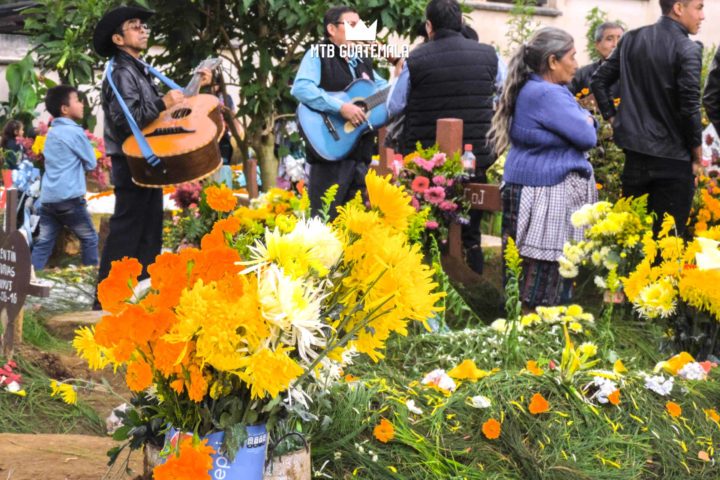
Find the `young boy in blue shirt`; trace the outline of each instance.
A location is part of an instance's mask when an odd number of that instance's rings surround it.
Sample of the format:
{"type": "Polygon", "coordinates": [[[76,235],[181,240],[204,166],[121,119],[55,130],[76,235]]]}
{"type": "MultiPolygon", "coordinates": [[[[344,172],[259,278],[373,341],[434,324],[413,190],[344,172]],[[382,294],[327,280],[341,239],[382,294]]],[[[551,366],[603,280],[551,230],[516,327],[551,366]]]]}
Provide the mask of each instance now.
{"type": "Polygon", "coordinates": [[[43,153],[45,160],[45,172],[43,176],[40,198],[41,203],[39,224],[40,233],[32,251],[32,263],[36,271],[44,268],[53,250],[59,232],[65,225],[78,237],[81,243],[82,261],[83,265],[98,265],[98,237],[87,209],[85,197],[86,191],[85,172],[95,169],[97,162],[94,148],[77,122],[83,119],[84,107],[78,97],[78,92],[73,86],[61,85],[48,90],[45,101],[46,109],[54,118],[46,139],[43,153]]]}

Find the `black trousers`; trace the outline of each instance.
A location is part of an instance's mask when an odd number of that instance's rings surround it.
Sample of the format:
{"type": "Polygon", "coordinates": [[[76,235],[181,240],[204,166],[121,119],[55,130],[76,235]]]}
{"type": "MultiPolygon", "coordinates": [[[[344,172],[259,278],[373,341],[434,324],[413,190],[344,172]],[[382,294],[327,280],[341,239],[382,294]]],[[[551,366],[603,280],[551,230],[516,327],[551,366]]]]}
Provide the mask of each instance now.
{"type": "Polygon", "coordinates": [[[685,231],[692,204],[695,188],[695,179],[693,174],[691,162],[650,156],[627,150],[624,170],[621,178],[623,195],[637,197],[648,193],[648,210],[656,215],[653,229],[655,234],[659,232],[665,212],[672,215],[675,220],[679,237],[683,236],[685,231]]]}
{"type": "Polygon", "coordinates": [[[354,198],[358,191],[365,192],[365,178],[369,168],[367,162],[354,160],[345,160],[333,162],[319,162],[311,164],[308,185],[308,191],[312,216],[316,216],[321,212],[323,203],[322,198],[329,187],[338,184],[338,190],[330,208],[330,218],[334,219],[337,214],[337,207],[343,205],[354,198]]]}
{"type": "MultiPolygon", "coordinates": [[[[464,248],[468,249],[480,245],[481,241],[481,223],[483,216],[483,211],[479,210],[469,210],[469,225],[462,225],[462,243],[464,248]]],[[[486,169],[482,169],[478,168],[475,176],[471,178],[471,182],[476,183],[487,183],[486,169]]]]}
{"type": "Polygon", "coordinates": [[[162,245],[163,211],[163,194],[161,188],[149,188],[139,187],[132,182],[126,158],[122,156],[112,156],[112,169],[115,198],[115,210],[109,221],[110,230],[102,254],[98,276],[98,284],[108,276],[113,261],[119,260],[126,256],[138,259],[143,267],[141,279],[147,277],[147,267],[155,261],[156,256],[160,254],[162,245]]]}

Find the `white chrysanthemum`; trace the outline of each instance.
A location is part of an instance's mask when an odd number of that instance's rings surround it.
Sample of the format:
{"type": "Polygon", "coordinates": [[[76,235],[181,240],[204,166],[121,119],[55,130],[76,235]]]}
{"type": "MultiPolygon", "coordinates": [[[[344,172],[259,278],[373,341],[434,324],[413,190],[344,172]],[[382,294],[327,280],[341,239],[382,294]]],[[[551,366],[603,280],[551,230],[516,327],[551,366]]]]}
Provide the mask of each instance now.
{"type": "Polygon", "coordinates": [[[424,377],[421,383],[425,385],[432,385],[444,390],[452,392],[456,390],[456,385],[453,379],[442,369],[436,369],[431,372],[424,377]]]}
{"type": "Polygon", "coordinates": [[[599,403],[604,404],[608,403],[608,396],[617,390],[618,390],[616,383],[608,379],[599,376],[595,376],[593,380],[594,386],[598,389],[593,396],[593,398],[597,399],[599,403]]]}
{"type": "Polygon", "coordinates": [[[674,384],[674,378],[670,377],[666,380],[663,375],[659,375],[655,376],[646,376],[645,381],[645,387],[650,390],[662,396],[666,396],[670,394],[673,388],[674,384]]]}
{"type": "Polygon", "coordinates": [[[488,408],[491,406],[491,402],[489,398],[483,395],[478,395],[470,398],[470,404],[473,408],[482,409],[488,408]]]}
{"type": "Polygon", "coordinates": [[[559,273],[562,277],[567,278],[574,278],[578,276],[579,271],[577,266],[572,262],[563,256],[558,258],[559,268],[559,273]]]}
{"type": "Polygon", "coordinates": [[[603,289],[607,289],[607,284],[605,280],[602,276],[596,275],[594,278],[594,283],[598,288],[603,289]]]}
{"type": "Polygon", "coordinates": [[[325,224],[317,216],[310,219],[302,219],[298,221],[294,229],[289,235],[293,238],[308,246],[313,256],[327,269],[332,268],[339,260],[343,252],[343,244],[331,227],[325,224]]]}
{"type": "Polygon", "coordinates": [[[321,302],[322,297],[313,289],[312,285],[301,279],[293,279],[284,274],[282,270],[276,265],[272,264],[261,272],[258,285],[258,292],[263,317],[272,325],[282,331],[282,339],[284,343],[296,346],[300,357],[307,362],[311,362],[317,355],[313,348],[323,348],[326,344],[325,332],[329,327],[320,320],[321,302]]]}
{"type": "Polygon", "coordinates": [[[507,321],[504,319],[498,319],[491,323],[490,328],[500,333],[505,333],[507,326],[507,321]]]}
{"type": "Polygon", "coordinates": [[[416,406],[415,401],[412,399],[408,399],[405,403],[405,404],[409,411],[417,415],[422,415],[423,413],[422,409],[416,406]]]}
{"type": "Polygon", "coordinates": [[[686,380],[705,380],[707,377],[707,373],[700,363],[696,362],[690,362],[683,366],[678,372],[678,376],[686,380]]]}

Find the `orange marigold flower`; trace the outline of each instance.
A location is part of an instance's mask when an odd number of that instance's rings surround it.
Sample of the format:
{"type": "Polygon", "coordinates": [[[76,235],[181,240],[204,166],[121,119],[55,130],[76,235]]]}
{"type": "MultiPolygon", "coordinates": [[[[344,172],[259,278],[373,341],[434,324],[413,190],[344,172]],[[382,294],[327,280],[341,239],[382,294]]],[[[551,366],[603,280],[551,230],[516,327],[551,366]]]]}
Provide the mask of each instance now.
{"type": "Polygon", "coordinates": [[[223,213],[232,211],[237,206],[237,198],[234,196],[232,191],[224,185],[218,186],[211,186],[205,189],[206,201],[209,206],[214,210],[218,212],[223,212],[223,213]]]}
{"type": "Polygon", "coordinates": [[[200,368],[194,365],[189,368],[190,378],[188,388],[188,395],[191,400],[197,403],[202,401],[206,394],[208,389],[208,383],[200,368]]]}
{"type": "Polygon", "coordinates": [[[181,360],[181,355],[186,356],[187,343],[171,343],[161,339],[155,343],[153,354],[154,354],[154,366],[164,376],[168,377],[175,372],[176,363],[181,360]]]}
{"type": "Polygon", "coordinates": [[[391,422],[384,418],[382,418],[379,424],[375,426],[373,430],[373,434],[377,440],[383,443],[387,443],[393,439],[395,435],[395,431],[393,426],[391,422]]]}
{"type": "Polygon", "coordinates": [[[178,394],[182,394],[185,384],[184,380],[181,378],[179,378],[170,383],[170,387],[178,394]]]}
{"type": "Polygon", "coordinates": [[[706,414],[706,418],[716,423],[720,422],[720,416],[716,410],[714,409],[704,409],[704,413],[706,414]]]}
{"type": "Polygon", "coordinates": [[[137,284],[137,279],[142,272],[142,266],[137,259],[125,257],[118,261],[113,261],[109,275],[98,286],[98,299],[102,305],[103,309],[111,313],[117,313],[123,309],[125,302],[133,295],[133,289],[137,284]]]}
{"type": "Polygon", "coordinates": [[[616,390],[609,395],[607,396],[608,400],[612,405],[616,405],[616,406],[620,404],[620,390],[616,390]]]}
{"type": "Polygon", "coordinates": [[[139,360],[128,363],[126,377],[126,382],[130,390],[136,392],[140,392],[146,389],[152,385],[153,375],[151,367],[143,360],[139,360]]]}
{"type": "Polygon", "coordinates": [[[529,412],[534,415],[548,412],[550,409],[550,403],[539,393],[537,393],[532,396],[529,406],[529,412]]]}
{"type": "Polygon", "coordinates": [[[195,444],[192,438],[186,438],[180,443],[179,454],[170,456],[165,463],[154,468],[152,477],[156,480],[211,480],[210,472],[213,468],[213,461],[212,456],[215,452],[214,448],[207,445],[207,439],[195,444]]]}
{"type": "Polygon", "coordinates": [[[682,410],[680,406],[676,403],[669,400],[666,404],[666,409],[669,415],[674,418],[678,417],[682,414],[682,410]]]}
{"type": "Polygon", "coordinates": [[[539,376],[543,374],[544,372],[542,369],[538,367],[537,361],[532,360],[528,360],[526,364],[526,370],[533,375],[539,376]]]}
{"type": "Polygon", "coordinates": [[[485,437],[491,440],[499,438],[501,431],[501,425],[498,421],[492,418],[485,422],[482,426],[482,431],[485,437]]]}

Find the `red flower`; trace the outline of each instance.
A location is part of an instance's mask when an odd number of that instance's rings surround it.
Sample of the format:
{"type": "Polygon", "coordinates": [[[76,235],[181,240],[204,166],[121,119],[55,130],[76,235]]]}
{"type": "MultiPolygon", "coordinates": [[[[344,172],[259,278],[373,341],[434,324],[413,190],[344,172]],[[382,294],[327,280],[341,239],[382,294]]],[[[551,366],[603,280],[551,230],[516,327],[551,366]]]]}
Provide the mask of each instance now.
{"type": "Polygon", "coordinates": [[[424,193],[428,189],[430,184],[430,180],[423,176],[417,176],[413,181],[411,187],[414,192],[419,193],[424,193]]]}

